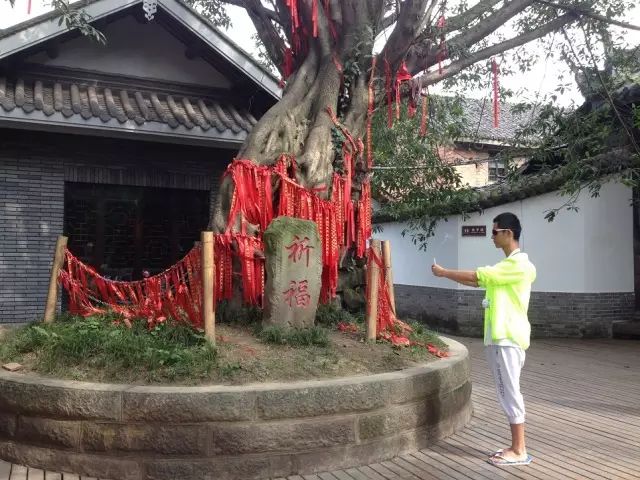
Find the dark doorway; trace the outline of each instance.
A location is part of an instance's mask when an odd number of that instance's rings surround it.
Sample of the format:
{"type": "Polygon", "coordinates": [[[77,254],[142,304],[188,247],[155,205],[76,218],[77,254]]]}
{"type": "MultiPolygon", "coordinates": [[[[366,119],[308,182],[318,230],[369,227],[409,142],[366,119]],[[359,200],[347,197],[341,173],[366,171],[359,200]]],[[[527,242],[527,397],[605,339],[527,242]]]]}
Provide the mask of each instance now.
{"type": "Polygon", "coordinates": [[[124,280],[136,280],[142,278],[142,273],[146,270],[152,275],[165,269],[174,263],[190,250],[208,223],[209,193],[204,191],[104,185],[67,182],[65,186],[65,201],[64,224],[65,235],[69,237],[68,244],[71,252],[109,278],[124,280]]]}

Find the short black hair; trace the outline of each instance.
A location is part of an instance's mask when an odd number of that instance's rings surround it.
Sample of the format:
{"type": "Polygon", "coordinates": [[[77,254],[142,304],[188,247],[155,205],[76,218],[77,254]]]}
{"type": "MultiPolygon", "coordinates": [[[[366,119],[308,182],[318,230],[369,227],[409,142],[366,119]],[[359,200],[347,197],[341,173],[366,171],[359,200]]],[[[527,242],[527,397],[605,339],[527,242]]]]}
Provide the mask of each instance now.
{"type": "Polygon", "coordinates": [[[498,228],[511,230],[513,233],[514,240],[518,241],[519,240],[522,229],[520,222],[518,218],[515,214],[509,212],[505,212],[500,214],[493,219],[493,223],[497,224],[498,228]]]}

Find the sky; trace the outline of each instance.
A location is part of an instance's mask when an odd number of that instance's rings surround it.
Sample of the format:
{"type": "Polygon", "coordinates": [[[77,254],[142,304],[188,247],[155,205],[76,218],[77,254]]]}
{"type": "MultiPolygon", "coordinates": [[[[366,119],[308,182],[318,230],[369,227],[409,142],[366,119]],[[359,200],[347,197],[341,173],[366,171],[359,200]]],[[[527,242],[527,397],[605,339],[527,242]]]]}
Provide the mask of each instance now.
{"type": "MultiPolygon", "coordinates": [[[[533,69],[525,74],[520,74],[501,78],[501,85],[517,92],[517,96],[511,100],[516,101],[524,101],[535,102],[546,94],[550,94],[558,84],[558,78],[562,74],[567,78],[572,78],[566,66],[560,62],[546,61],[542,60],[535,65],[533,69]]],[[[48,0],[31,0],[31,15],[27,14],[27,7],[29,0],[15,0],[15,7],[11,8],[8,0],[0,0],[0,28],[5,28],[33,17],[48,12],[50,8],[48,0]]],[[[230,6],[229,13],[232,20],[232,27],[226,32],[236,43],[246,50],[251,53],[255,50],[254,43],[251,37],[255,31],[249,18],[242,8],[230,6]]],[[[582,103],[582,98],[572,80],[569,88],[558,98],[557,103],[567,106],[573,103],[582,103]]],[[[626,15],[625,21],[640,26],[640,5],[626,15]]],[[[630,45],[640,45],[640,31],[628,31],[625,37],[630,45]]],[[[466,95],[478,98],[491,95],[488,89],[484,92],[480,91],[465,92],[466,95]]]]}

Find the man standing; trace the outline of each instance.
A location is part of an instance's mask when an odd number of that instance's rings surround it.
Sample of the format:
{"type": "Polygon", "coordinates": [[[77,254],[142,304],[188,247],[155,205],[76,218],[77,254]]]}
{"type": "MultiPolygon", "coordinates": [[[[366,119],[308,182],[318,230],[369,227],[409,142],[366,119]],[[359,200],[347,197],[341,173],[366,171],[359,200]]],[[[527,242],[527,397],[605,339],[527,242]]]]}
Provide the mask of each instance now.
{"type": "Polygon", "coordinates": [[[436,264],[432,265],[432,271],[435,276],[444,277],[468,286],[485,288],[487,292],[481,306],[485,307],[484,326],[484,339],[488,363],[494,377],[499,401],[510,423],[512,439],[511,447],[500,450],[489,456],[489,462],[495,465],[525,465],[531,463],[532,459],[527,453],[525,443],[525,411],[523,398],[520,392],[520,373],[525,361],[525,350],[529,347],[530,337],[530,326],[527,315],[531,286],[536,276],[536,270],[526,254],[520,251],[519,240],[522,229],[518,217],[511,213],[502,213],[493,219],[492,239],[496,248],[502,248],[506,258],[493,266],[480,267],[475,271],[448,270],[436,264]]]}

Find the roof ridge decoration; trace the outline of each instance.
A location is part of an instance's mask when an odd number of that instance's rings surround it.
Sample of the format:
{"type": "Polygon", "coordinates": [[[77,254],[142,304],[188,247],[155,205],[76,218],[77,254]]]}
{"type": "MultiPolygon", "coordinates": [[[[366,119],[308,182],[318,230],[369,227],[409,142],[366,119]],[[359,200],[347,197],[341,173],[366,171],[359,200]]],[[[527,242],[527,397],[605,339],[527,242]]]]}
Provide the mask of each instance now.
{"type": "Polygon", "coordinates": [[[157,12],[158,0],[143,0],[143,9],[145,13],[145,17],[148,21],[152,21],[153,20],[156,13],[157,12]]]}

